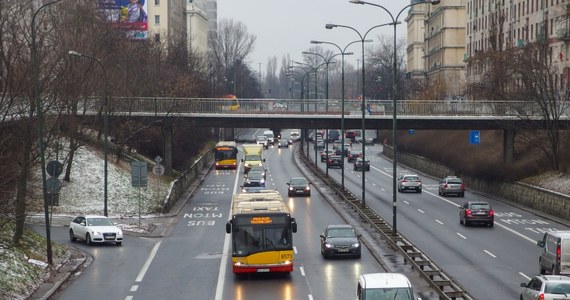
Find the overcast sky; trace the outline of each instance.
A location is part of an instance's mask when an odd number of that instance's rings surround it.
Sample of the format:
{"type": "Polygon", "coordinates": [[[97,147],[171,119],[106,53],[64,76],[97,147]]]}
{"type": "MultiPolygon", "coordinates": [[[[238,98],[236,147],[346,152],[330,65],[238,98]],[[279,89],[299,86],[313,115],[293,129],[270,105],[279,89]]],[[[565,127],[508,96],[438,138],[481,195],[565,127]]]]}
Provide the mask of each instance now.
{"type": "MultiPolygon", "coordinates": [[[[372,27],[392,21],[389,15],[381,8],[369,5],[360,5],[349,3],[349,0],[218,0],[217,4],[218,12],[218,21],[225,18],[243,22],[247,27],[249,33],[257,37],[254,51],[248,58],[250,66],[257,71],[261,62],[261,72],[265,75],[265,66],[269,57],[276,56],[279,64],[285,54],[289,53],[292,60],[303,61],[302,52],[316,45],[310,44],[310,40],[317,40],[333,42],[343,48],[350,42],[360,39],[357,33],[347,28],[341,28],[325,29],[325,24],[332,23],[353,27],[363,35],[372,27]]],[[[411,1],[408,0],[368,0],[368,2],[379,4],[389,10],[394,17],[411,1]]],[[[365,37],[377,41],[379,35],[393,36],[393,26],[387,26],[374,29],[365,37]]],[[[397,20],[403,23],[397,26],[397,39],[405,38],[406,32],[406,25],[404,21],[407,14],[407,8],[397,20]]],[[[357,43],[349,47],[348,52],[355,52],[352,58],[347,58],[347,63],[356,63],[356,59],[361,57],[361,45],[357,43]]],[[[333,50],[337,53],[339,49],[330,45],[321,45],[322,47],[333,50]]]]}

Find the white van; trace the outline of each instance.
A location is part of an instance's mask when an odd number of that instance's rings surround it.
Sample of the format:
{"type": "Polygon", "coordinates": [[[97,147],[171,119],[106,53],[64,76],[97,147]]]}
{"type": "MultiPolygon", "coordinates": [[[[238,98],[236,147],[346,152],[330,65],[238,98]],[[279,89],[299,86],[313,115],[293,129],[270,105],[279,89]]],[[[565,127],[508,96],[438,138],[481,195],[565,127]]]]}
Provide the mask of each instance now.
{"type": "Polygon", "coordinates": [[[357,300],[415,300],[412,286],[408,278],[404,274],[396,273],[371,273],[369,274],[363,274],[359,276],[357,291],[357,300]]]}
{"type": "Polygon", "coordinates": [[[263,133],[263,135],[267,137],[268,141],[268,142],[270,145],[274,145],[275,143],[275,139],[274,134],[272,130],[265,130],[263,133]]]}
{"type": "Polygon", "coordinates": [[[544,235],[542,240],[537,241],[537,246],[540,247],[539,266],[540,275],[548,273],[558,275],[570,275],[570,230],[565,230],[563,231],[547,231],[544,235]]]}

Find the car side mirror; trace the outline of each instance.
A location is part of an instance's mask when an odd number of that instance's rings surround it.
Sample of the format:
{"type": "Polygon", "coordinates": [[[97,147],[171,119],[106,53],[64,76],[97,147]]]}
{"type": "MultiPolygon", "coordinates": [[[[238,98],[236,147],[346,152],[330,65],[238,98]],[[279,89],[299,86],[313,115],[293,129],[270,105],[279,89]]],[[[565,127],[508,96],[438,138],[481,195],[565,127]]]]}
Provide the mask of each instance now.
{"type": "Polygon", "coordinates": [[[267,160],[264,158],[261,160],[264,162],[267,160]]]}
{"type": "Polygon", "coordinates": [[[288,181],[287,185],[290,186],[290,183],[288,181]]]}
{"type": "Polygon", "coordinates": [[[320,235],[321,238],[325,238],[325,235],[324,234],[320,234],[320,235]]]}
{"type": "Polygon", "coordinates": [[[228,221],[226,224],[226,233],[229,233],[227,234],[231,233],[231,221],[228,221]]]}
{"type": "Polygon", "coordinates": [[[81,222],[80,225],[82,226],[86,226],[86,223],[85,222],[81,222]]]}
{"type": "Polygon", "coordinates": [[[544,246],[544,242],[542,240],[538,240],[540,241],[537,241],[537,246],[541,248],[545,247],[544,246]]]}
{"type": "Polygon", "coordinates": [[[520,287],[525,287],[528,285],[526,283],[522,283],[521,282],[520,287]]]}

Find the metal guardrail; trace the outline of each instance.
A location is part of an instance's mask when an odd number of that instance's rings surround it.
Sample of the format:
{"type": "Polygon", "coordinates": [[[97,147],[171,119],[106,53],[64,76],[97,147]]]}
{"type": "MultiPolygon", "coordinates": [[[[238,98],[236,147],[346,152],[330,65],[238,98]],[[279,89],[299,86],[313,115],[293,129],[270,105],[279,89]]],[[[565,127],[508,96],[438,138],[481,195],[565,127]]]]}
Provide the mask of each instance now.
{"type": "Polygon", "coordinates": [[[358,214],[379,233],[380,233],[391,246],[402,254],[406,263],[409,263],[429,284],[440,295],[440,299],[461,300],[473,300],[473,298],[455,282],[429,258],[404,237],[398,233],[394,236],[392,227],[382,218],[367,206],[362,205],[362,201],[349,191],[345,189],[335,180],[324,172],[308,159],[302,148],[301,150],[301,158],[309,169],[331,188],[335,190],[342,200],[351,205],[358,214]]]}
{"type": "MultiPolygon", "coordinates": [[[[343,101],[335,99],[239,99],[239,108],[235,110],[229,109],[233,102],[222,98],[132,98],[116,97],[109,99],[109,110],[111,114],[128,114],[153,113],[159,115],[171,115],[195,113],[231,114],[290,114],[313,115],[341,115],[343,101]]],[[[543,117],[543,111],[538,103],[530,101],[468,101],[456,102],[445,100],[399,100],[396,108],[398,116],[505,116],[528,117],[543,117]]],[[[365,100],[365,110],[366,115],[392,115],[394,108],[392,100],[365,100]]],[[[344,100],[344,107],[345,115],[362,115],[362,100],[344,100]]],[[[81,114],[100,110],[102,98],[84,100],[79,104],[81,114]]],[[[570,102],[559,102],[557,113],[566,118],[570,117],[570,102]]]]}

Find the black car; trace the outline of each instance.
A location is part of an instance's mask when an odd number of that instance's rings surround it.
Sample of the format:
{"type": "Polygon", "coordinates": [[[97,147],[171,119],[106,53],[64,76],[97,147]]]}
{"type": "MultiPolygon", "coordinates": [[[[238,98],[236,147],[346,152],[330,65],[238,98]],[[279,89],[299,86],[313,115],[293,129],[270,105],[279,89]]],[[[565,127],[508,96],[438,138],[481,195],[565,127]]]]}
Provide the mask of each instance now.
{"type": "Polygon", "coordinates": [[[336,167],[341,168],[343,167],[343,160],[342,156],[338,155],[331,155],[327,160],[327,166],[330,168],[336,167]]]}
{"type": "Polygon", "coordinates": [[[370,171],[370,162],[369,160],[365,160],[363,163],[363,159],[359,157],[360,158],[357,158],[353,165],[353,168],[355,171],[362,170],[364,167],[365,171],[370,171]]]}
{"type": "Polygon", "coordinates": [[[288,187],[288,196],[295,196],[297,195],[310,196],[311,192],[310,183],[306,178],[302,177],[294,177],[296,178],[291,178],[289,182],[287,183],[288,187]]]}
{"type": "Polygon", "coordinates": [[[328,225],[320,236],[321,252],[324,258],[335,256],[352,256],[357,258],[361,258],[361,244],[359,239],[362,234],[357,233],[351,225],[343,225],[328,225]]]}
{"type": "Polygon", "coordinates": [[[342,155],[347,157],[351,148],[351,144],[347,143],[344,144],[344,149],[340,149],[343,148],[339,145],[334,148],[336,155],[342,155]]]}
{"type": "Polygon", "coordinates": [[[494,212],[491,206],[488,202],[482,201],[468,201],[461,206],[459,214],[460,224],[467,226],[473,223],[483,223],[488,225],[493,228],[494,224],[494,212]]]}

